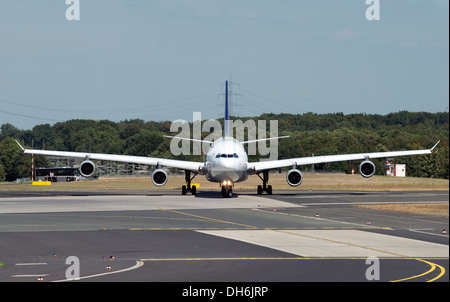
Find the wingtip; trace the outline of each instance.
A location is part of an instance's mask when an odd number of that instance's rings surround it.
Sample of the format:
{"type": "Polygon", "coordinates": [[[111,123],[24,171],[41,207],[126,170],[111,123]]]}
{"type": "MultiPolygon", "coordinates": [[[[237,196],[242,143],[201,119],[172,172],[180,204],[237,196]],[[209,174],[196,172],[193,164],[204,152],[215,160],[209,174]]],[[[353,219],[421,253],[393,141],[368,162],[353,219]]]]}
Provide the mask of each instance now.
{"type": "Polygon", "coordinates": [[[440,142],[440,140],[429,150],[433,151],[435,148],[440,142]]]}
{"type": "Polygon", "coordinates": [[[21,144],[16,140],[15,140],[18,145],[19,145],[22,150],[22,151],[26,151],[25,150],[21,144]]]}

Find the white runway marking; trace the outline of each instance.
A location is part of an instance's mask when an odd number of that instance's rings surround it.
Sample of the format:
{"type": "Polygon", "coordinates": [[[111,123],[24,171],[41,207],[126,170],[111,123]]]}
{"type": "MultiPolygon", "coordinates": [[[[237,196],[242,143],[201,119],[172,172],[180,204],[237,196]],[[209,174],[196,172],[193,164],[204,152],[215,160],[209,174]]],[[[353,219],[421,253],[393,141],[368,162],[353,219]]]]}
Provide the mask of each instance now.
{"type": "Polygon", "coordinates": [[[262,208],[276,208],[297,207],[299,206],[290,203],[257,196],[241,196],[238,198],[231,198],[227,199],[219,198],[210,198],[190,196],[144,196],[130,195],[116,196],[60,196],[13,198],[4,198],[0,199],[0,214],[13,213],[33,213],[56,212],[80,212],[103,211],[156,210],[162,208],[167,210],[186,209],[206,209],[245,208],[257,208],[258,204],[262,208]]]}
{"type": "Polygon", "coordinates": [[[52,282],[60,282],[75,281],[83,279],[94,278],[103,276],[108,275],[121,273],[137,269],[143,266],[145,262],[141,261],[136,261],[136,263],[134,266],[120,270],[107,272],[103,273],[96,274],[92,275],[84,276],[74,279],[66,279],[54,281],[52,282]]]}
{"type": "Polygon", "coordinates": [[[30,274],[26,275],[13,275],[10,277],[15,278],[28,278],[35,277],[33,278],[46,277],[50,275],[47,274],[30,274]]]}
{"type": "Polygon", "coordinates": [[[270,248],[304,257],[366,257],[370,256],[385,257],[448,257],[449,253],[449,246],[445,245],[416,240],[394,236],[354,230],[207,230],[199,232],[245,242],[270,248]]]}

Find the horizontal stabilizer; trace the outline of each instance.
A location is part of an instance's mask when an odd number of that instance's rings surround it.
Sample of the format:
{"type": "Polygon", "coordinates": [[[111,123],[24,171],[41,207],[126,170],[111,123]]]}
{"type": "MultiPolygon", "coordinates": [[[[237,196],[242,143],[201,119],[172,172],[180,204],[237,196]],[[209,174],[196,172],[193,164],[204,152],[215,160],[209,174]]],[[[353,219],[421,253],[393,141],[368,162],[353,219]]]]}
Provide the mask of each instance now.
{"type": "Polygon", "coordinates": [[[253,143],[261,141],[273,140],[278,139],[284,138],[288,138],[291,136],[279,136],[281,137],[266,138],[262,139],[258,139],[254,140],[246,141],[241,142],[241,144],[246,144],[253,143]]]}
{"type": "Polygon", "coordinates": [[[163,135],[164,137],[169,138],[175,139],[186,140],[196,142],[207,143],[212,144],[213,142],[211,141],[195,139],[180,137],[175,136],[171,136],[163,135]]]}

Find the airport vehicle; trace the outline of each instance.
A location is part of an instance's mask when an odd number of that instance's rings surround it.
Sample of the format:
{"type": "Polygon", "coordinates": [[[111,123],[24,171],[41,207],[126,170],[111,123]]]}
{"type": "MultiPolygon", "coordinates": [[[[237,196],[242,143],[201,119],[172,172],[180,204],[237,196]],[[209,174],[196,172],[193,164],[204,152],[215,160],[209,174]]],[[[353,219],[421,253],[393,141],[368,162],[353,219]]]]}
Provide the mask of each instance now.
{"type": "Polygon", "coordinates": [[[34,174],[34,180],[39,181],[46,181],[59,182],[63,181],[65,182],[76,181],[82,178],[77,168],[67,167],[56,167],[54,168],[36,168],[34,174]]]}
{"type": "MultiPolygon", "coordinates": [[[[204,175],[208,181],[220,183],[221,190],[223,197],[233,197],[232,191],[234,183],[246,180],[249,175],[256,174],[261,178],[263,184],[256,187],[259,195],[263,193],[272,194],[272,186],[268,184],[270,170],[286,167],[292,167],[286,174],[286,182],[293,187],[298,186],[302,183],[303,176],[298,166],[343,161],[362,160],[358,170],[362,176],[368,178],[375,174],[375,164],[369,159],[376,158],[394,157],[426,154],[430,154],[439,142],[430,149],[402,151],[363,153],[306,157],[254,162],[248,162],[248,157],[243,144],[252,143],[262,140],[277,139],[282,137],[269,138],[240,142],[230,135],[228,103],[228,81],[225,85],[225,103],[224,136],[214,141],[199,140],[202,142],[211,144],[205,162],[198,162],[148,157],[80,152],[54,151],[45,150],[25,149],[16,141],[25,153],[84,159],[79,168],[80,173],[85,177],[91,177],[95,171],[95,165],[92,160],[116,161],[155,166],[156,168],[152,174],[152,181],[157,186],[164,186],[168,179],[168,174],[162,167],[177,168],[185,171],[185,177],[186,185],[182,185],[182,195],[189,193],[196,195],[196,187],[190,183],[197,174],[204,175]]],[[[178,137],[174,138],[194,141],[194,139],[178,137]]]]}

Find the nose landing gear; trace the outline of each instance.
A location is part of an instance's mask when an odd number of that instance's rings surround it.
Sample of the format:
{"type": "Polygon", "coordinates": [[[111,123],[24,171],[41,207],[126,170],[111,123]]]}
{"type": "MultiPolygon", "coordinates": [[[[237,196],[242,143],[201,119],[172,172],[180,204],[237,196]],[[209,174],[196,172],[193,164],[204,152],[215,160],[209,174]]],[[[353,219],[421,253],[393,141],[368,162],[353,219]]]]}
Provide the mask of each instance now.
{"type": "Polygon", "coordinates": [[[223,181],[221,184],[221,192],[223,197],[226,198],[231,198],[233,195],[232,191],[233,183],[234,182],[227,180],[229,181],[223,181]]]}

